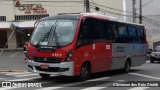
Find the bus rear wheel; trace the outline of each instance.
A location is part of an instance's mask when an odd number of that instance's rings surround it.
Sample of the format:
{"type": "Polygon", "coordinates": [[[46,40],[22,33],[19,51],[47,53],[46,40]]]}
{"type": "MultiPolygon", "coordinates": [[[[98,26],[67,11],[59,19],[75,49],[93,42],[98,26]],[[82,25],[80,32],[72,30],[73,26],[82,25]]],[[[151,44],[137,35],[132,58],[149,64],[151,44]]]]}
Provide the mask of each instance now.
{"type": "Polygon", "coordinates": [[[125,64],[125,65],[124,69],[123,69],[125,73],[126,73],[130,72],[131,64],[130,60],[127,60],[125,64]]]}
{"type": "Polygon", "coordinates": [[[49,78],[50,76],[50,74],[46,74],[40,73],[38,74],[43,78],[49,78]]]}
{"type": "Polygon", "coordinates": [[[80,74],[79,79],[80,81],[84,81],[88,79],[90,76],[90,68],[89,64],[86,63],[82,65],[80,74]]]}

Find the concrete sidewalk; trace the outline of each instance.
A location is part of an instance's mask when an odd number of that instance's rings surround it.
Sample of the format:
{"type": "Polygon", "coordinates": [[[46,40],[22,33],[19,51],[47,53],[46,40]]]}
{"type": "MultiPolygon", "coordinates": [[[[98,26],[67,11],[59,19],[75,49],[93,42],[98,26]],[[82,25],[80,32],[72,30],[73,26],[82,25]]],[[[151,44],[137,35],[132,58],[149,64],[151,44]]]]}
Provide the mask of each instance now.
{"type": "MultiPolygon", "coordinates": [[[[0,56],[0,72],[12,72],[10,71],[14,72],[12,71],[17,72],[22,71],[26,71],[27,66],[24,60],[24,54],[22,49],[13,49],[15,50],[11,49],[13,50],[9,49],[11,50],[4,50],[2,54],[0,56]]],[[[1,49],[0,51],[1,53],[1,49]]]]}

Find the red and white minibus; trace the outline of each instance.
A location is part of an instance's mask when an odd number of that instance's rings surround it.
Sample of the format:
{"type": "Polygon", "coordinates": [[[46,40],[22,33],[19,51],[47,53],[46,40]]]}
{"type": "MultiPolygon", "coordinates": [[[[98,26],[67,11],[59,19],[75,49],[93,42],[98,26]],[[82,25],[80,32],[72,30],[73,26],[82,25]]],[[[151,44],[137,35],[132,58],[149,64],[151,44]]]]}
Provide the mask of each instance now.
{"type": "Polygon", "coordinates": [[[38,22],[33,33],[29,42],[25,46],[25,55],[27,59],[28,70],[34,72],[39,73],[43,78],[48,77],[51,75],[78,76],[82,80],[86,80],[91,73],[101,72],[105,71],[118,69],[122,69],[127,72],[129,72],[131,67],[142,65],[146,62],[147,46],[145,31],[144,26],[137,24],[129,23],[116,20],[112,18],[97,14],[93,13],[82,13],[78,14],[61,14],[44,18],[39,21],[38,22]]]}

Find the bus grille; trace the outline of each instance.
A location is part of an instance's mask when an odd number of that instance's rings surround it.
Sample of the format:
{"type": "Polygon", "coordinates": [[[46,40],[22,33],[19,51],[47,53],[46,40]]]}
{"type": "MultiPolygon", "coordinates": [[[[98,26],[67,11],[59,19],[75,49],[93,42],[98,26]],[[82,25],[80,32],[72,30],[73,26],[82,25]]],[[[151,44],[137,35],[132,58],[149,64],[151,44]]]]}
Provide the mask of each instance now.
{"type": "Polygon", "coordinates": [[[40,71],[49,72],[58,72],[60,68],[58,67],[50,67],[47,69],[43,69],[39,66],[35,66],[36,70],[40,71]]]}
{"type": "Polygon", "coordinates": [[[46,57],[48,58],[42,57],[34,57],[34,61],[36,62],[47,63],[60,63],[62,59],[60,58],[50,58],[46,57]]]}

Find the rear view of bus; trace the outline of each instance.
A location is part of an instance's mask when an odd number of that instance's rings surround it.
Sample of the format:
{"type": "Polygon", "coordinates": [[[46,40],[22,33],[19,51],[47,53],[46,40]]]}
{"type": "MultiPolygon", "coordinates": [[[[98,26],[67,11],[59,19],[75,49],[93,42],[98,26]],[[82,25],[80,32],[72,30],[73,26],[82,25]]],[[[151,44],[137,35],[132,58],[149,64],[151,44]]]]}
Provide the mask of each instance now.
{"type": "Polygon", "coordinates": [[[40,76],[44,78],[51,76],[49,75],[70,76],[79,76],[79,80],[85,80],[89,77],[91,73],[103,72],[104,71],[119,69],[123,69],[124,71],[129,72],[131,66],[138,66],[144,64],[146,60],[146,42],[144,26],[131,24],[110,19],[104,16],[96,14],[86,13],[81,14],[65,14],[48,17],[41,19],[37,24],[30,40],[25,46],[25,55],[27,60],[28,70],[32,72],[39,73],[40,76]]]}

